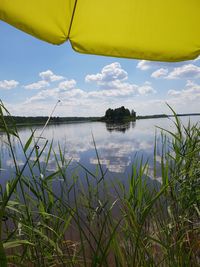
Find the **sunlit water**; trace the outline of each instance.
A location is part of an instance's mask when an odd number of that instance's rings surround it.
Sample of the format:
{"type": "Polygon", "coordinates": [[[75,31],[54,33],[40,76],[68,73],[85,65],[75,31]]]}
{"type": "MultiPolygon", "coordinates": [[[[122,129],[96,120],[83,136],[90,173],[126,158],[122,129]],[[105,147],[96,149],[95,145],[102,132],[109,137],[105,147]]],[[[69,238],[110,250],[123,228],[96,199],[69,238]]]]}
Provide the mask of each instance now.
{"type": "MultiPolygon", "coordinates": [[[[162,119],[137,120],[134,124],[133,122],[119,126],[113,125],[107,125],[102,122],[97,122],[51,125],[46,128],[42,136],[44,138],[39,140],[39,153],[47,139],[49,142],[47,148],[53,139],[53,148],[59,159],[59,155],[58,142],[65,153],[65,157],[66,161],[71,161],[69,169],[79,171],[83,174],[84,170],[79,166],[82,165],[94,173],[98,162],[93,140],[94,137],[95,142],[101,164],[104,170],[107,170],[107,177],[122,179],[127,178],[131,173],[132,165],[143,156],[143,161],[148,161],[150,174],[153,170],[153,156],[155,131],[159,137],[160,129],[155,126],[174,131],[173,119],[162,118],[162,119]]],[[[1,151],[0,160],[1,162],[0,171],[1,182],[14,177],[14,164],[6,142],[6,136],[0,132],[0,139],[1,151]]],[[[22,167],[25,161],[21,148],[17,140],[13,137],[12,141],[17,158],[18,165],[22,167]]],[[[19,132],[22,142],[26,143],[31,133],[30,128],[19,128],[19,132]]],[[[185,126],[190,119],[191,123],[195,123],[200,121],[200,116],[194,116],[192,117],[182,117],[181,120],[185,126]]],[[[49,172],[55,171],[57,167],[54,156],[52,155],[49,162],[48,169],[49,172]]],[[[37,130],[35,136],[39,136],[42,128],[34,126],[37,130]]],[[[45,149],[40,161],[44,160],[48,149],[45,149]]],[[[160,158],[158,153],[157,160],[157,164],[160,164],[160,158]]],[[[156,182],[161,182],[158,177],[156,182]]],[[[30,158],[34,161],[34,155],[30,158]]],[[[149,178],[151,179],[151,174],[149,178]]]]}

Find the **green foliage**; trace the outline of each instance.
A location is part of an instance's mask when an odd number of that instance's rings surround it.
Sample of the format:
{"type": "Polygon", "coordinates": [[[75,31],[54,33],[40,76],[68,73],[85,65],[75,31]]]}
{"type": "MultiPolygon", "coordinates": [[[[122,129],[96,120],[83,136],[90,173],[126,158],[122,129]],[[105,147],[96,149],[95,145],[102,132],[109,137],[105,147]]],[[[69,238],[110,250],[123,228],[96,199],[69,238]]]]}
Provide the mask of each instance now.
{"type": "Polygon", "coordinates": [[[131,114],[128,108],[127,110],[123,105],[122,107],[114,109],[114,110],[110,108],[107,111],[106,109],[105,116],[102,118],[107,122],[121,122],[127,120],[135,120],[136,116],[136,113],[132,110],[131,114]]]}

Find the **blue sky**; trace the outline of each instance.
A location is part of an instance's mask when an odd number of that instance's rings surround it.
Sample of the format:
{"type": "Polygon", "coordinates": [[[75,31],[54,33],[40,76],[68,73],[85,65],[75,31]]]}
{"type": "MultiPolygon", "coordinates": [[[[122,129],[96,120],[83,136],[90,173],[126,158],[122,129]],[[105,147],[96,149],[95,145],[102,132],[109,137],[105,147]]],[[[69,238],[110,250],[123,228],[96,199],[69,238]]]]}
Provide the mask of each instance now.
{"type": "Polygon", "coordinates": [[[73,51],[69,42],[60,46],[56,46],[43,42],[12,27],[0,21],[0,98],[13,115],[37,116],[42,115],[49,115],[57,100],[61,100],[54,114],[56,116],[99,116],[103,115],[106,109],[110,107],[115,108],[123,105],[131,109],[135,109],[137,113],[143,115],[147,114],[170,113],[165,103],[169,103],[177,112],[200,112],[200,58],[192,61],[177,63],[168,63],[144,61],[79,54],[73,51]]]}

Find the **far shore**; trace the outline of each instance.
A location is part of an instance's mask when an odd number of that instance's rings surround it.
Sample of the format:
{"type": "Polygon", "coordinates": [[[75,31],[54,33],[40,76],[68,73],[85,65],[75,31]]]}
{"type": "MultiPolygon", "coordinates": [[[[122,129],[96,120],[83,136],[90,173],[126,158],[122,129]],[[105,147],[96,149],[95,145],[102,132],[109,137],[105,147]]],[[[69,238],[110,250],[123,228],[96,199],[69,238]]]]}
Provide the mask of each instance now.
{"type": "MultiPolygon", "coordinates": [[[[27,126],[36,125],[41,126],[45,124],[48,119],[48,117],[47,116],[35,117],[12,116],[13,117],[5,116],[5,119],[8,123],[13,124],[13,120],[17,126],[27,126]]],[[[50,125],[63,124],[79,123],[92,122],[104,122],[101,117],[51,117],[51,118],[48,124],[50,125]]],[[[140,115],[136,117],[136,120],[147,119],[154,119],[165,118],[174,117],[174,115],[160,114],[156,114],[152,115],[143,115],[145,116],[140,115]]],[[[176,115],[180,117],[185,116],[200,116],[200,113],[188,113],[186,114],[178,114],[176,115]]],[[[118,121],[120,122],[119,123],[123,123],[123,121],[118,121]]],[[[118,123],[118,122],[114,122],[117,123],[118,123]]]]}

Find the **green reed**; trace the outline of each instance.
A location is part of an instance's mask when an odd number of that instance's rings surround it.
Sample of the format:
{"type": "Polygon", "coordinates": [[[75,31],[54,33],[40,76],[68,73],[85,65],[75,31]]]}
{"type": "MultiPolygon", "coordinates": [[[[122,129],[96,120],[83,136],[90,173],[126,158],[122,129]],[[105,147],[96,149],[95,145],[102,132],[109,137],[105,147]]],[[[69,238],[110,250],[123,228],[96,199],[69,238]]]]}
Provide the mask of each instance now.
{"type": "Polygon", "coordinates": [[[175,131],[171,132],[161,129],[161,145],[155,140],[153,174],[149,168],[149,164],[142,159],[137,158],[132,166],[132,174],[126,180],[126,185],[116,179],[111,182],[107,182],[107,174],[102,167],[94,139],[93,141],[98,163],[94,173],[80,164],[73,172],[69,171],[70,161],[65,160],[65,150],[58,145],[59,154],[54,151],[53,142],[46,141],[38,150],[37,146],[42,135],[36,140],[34,130],[29,139],[23,144],[14,121],[9,126],[4,119],[4,115],[11,115],[1,102],[0,107],[0,130],[7,138],[6,143],[15,167],[15,171],[5,185],[0,187],[0,267],[13,266],[112,266],[120,267],[129,266],[139,267],[144,266],[198,266],[200,262],[200,142],[200,130],[198,124],[194,125],[183,126],[172,109],[174,116],[175,131]],[[25,158],[23,166],[18,165],[16,153],[11,139],[13,136],[18,140],[25,158]],[[157,179],[158,173],[161,173],[161,185],[153,188],[148,185],[148,178],[157,179]],[[49,173],[48,170],[49,162],[53,158],[57,168],[49,173]],[[159,168],[155,159],[160,153],[160,163],[159,168]],[[79,173],[80,167],[86,176],[81,177],[79,173]],[[60,190],[54,190],[56,185],[60,190]]]}

